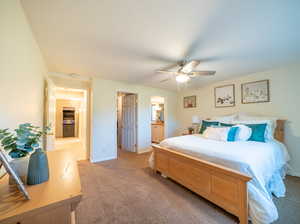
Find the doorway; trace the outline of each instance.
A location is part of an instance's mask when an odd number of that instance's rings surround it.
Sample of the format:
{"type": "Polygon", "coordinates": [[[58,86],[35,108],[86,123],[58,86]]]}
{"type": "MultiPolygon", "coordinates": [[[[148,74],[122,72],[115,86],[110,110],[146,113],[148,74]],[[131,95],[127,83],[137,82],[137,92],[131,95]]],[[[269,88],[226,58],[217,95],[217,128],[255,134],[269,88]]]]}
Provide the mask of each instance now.
{"type": "Polygon", "coordinates": [[[151,139],[152,143],[160,143],[165,137],[165,101],[164,97],[157,96],[153,96],[152,98],[151,96],[151,139]]]}
{"type": "Polygon", "coordinates": [[[78,117],[75,121],[75,114],[79,112],[77,112],[75,107],[63,107],[62,112],[63,116],[62,132],[62,136],[63,138],[70,137],[78,137],[78,128],[77,128],[75,133],[75,126],[78,122],[78,117]]]}
{"type": "Polygon", "coordinates": [[[118,154],[125,151],[130,152],[137,152],[137,94],[131,93],[122,92],[118,92],[117,95],[117,138],[118,154]]]}
{"type": "Polygon", "coordinates": [[[81,89],[73,89],[69,88],[55,87],[55,124],[52,128],[54,131],[54,150],[72,150],[72,152],[75,156],[77,160],[84,160],[88,159],[87,140],[87,90],[81,89]]]}

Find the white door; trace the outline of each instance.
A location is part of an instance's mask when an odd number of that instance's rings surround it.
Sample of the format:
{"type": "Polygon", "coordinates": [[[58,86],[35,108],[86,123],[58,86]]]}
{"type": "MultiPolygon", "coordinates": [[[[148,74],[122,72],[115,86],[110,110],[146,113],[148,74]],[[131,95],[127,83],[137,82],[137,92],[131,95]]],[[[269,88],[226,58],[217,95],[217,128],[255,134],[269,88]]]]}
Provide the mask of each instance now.
{"type": "Polygon", "coordinates": [[[122,147],[121,143],[122,145],[122,100],[123,96],[122,95],[118,95],[117,104],[117,138],[118,148],[121,148],[122,147]]]}
{"type": "Polygon", "coordinates": [[[137,102],[137,97],[134,93],[130,95],[126,95],[123,97],[122,108],[122,142],[121,144],[123,149],[127,151],[136,152],[137,144],[137,107],[136,100],[137,102]]]}
{"type": "Polygon", "coordinates": [[[55,86],[52,80],[48,79],[47,78],[45,89],[45,121],[45,125],[51,125],[51,134],[46,137],[45,142],[45,149],[48,150],[53,150],[55,146],[55,129],[56,109],[56,101],[55,90],[55,86]]]}

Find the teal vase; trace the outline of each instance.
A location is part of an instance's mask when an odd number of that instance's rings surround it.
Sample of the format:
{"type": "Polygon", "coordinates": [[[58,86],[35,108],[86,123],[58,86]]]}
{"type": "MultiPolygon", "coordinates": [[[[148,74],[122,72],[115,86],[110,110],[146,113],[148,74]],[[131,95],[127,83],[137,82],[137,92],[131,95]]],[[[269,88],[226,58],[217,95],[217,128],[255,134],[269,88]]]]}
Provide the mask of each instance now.
{"type": "Polygon", "coordinates": [[[29,161],[28,169],[27,182],[28,185],[34,185],[42,183],[49,180],[49,176],[48,159],[46,153],[43,152],[41,148],[37,148],[34,153],[31,154],[29,161]]]}

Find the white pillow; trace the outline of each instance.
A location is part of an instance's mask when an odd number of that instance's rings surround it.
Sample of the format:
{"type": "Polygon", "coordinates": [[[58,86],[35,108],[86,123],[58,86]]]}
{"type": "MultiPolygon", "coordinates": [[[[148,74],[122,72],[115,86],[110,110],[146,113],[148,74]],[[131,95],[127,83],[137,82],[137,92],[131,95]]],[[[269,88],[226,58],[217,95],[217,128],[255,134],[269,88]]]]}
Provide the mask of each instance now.
{"type": "Polygon", "coordinates": [[[266,120],[271,120],[275,121],[279,119],[280,118],[274,117],[270,117],[260,116],[250,115],[246,113],[241,112],[238,114],[237,115],[236,119],[239,120],[254,120],[258,121],[259,119],[259,121],[266,120]]]}
{"type": "Polygon", "coordinates": [[[238,127],[238,128],[236,135],[236,139],[234,140],[239,141],[246,141],[251,137],[252,133],[252,129],[245,125],[239,124],[232,127],[238,127]]]}
{"type": "Polygon", "coordinates": [[[238,115],[236,114],[231,114],[233,115],[221,116],[213,117],[212,120],[218,121],[222,123],[228,123],[230,124],[234,122],[238,117],[238,115]]]}
{"type": "Polygon", "coordinates": [[[228,135],[228,133],[231,127],[207,127],[203,134],[203,137],[214,140],[221,141],[227,141],[228,135]]]}

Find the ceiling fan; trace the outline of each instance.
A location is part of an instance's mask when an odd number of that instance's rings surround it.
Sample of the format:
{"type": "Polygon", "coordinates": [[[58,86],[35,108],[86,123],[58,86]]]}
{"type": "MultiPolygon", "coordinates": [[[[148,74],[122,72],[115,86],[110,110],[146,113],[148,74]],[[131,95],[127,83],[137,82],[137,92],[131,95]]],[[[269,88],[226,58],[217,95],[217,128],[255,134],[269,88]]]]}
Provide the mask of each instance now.
{"type": "MultiPolygon", "coordinates": [[[[175,78],[178,83],[184,83],[197,76],[211,76],[215,74],[217,72],[215,71],[198,71],[194,70],[200,63],[200,61],[198,60],[193,60],[189,61],[183,61],[178,63],[177,66],[179,66],[179,69],[176,71],[172,71],[165,69],[160,69],[155,72],[161,73],[175,75],[175,78]]],[[[168,78],[161,81],[162,82],[164,82],[169,80],[172,78],[168,78]]]]}

